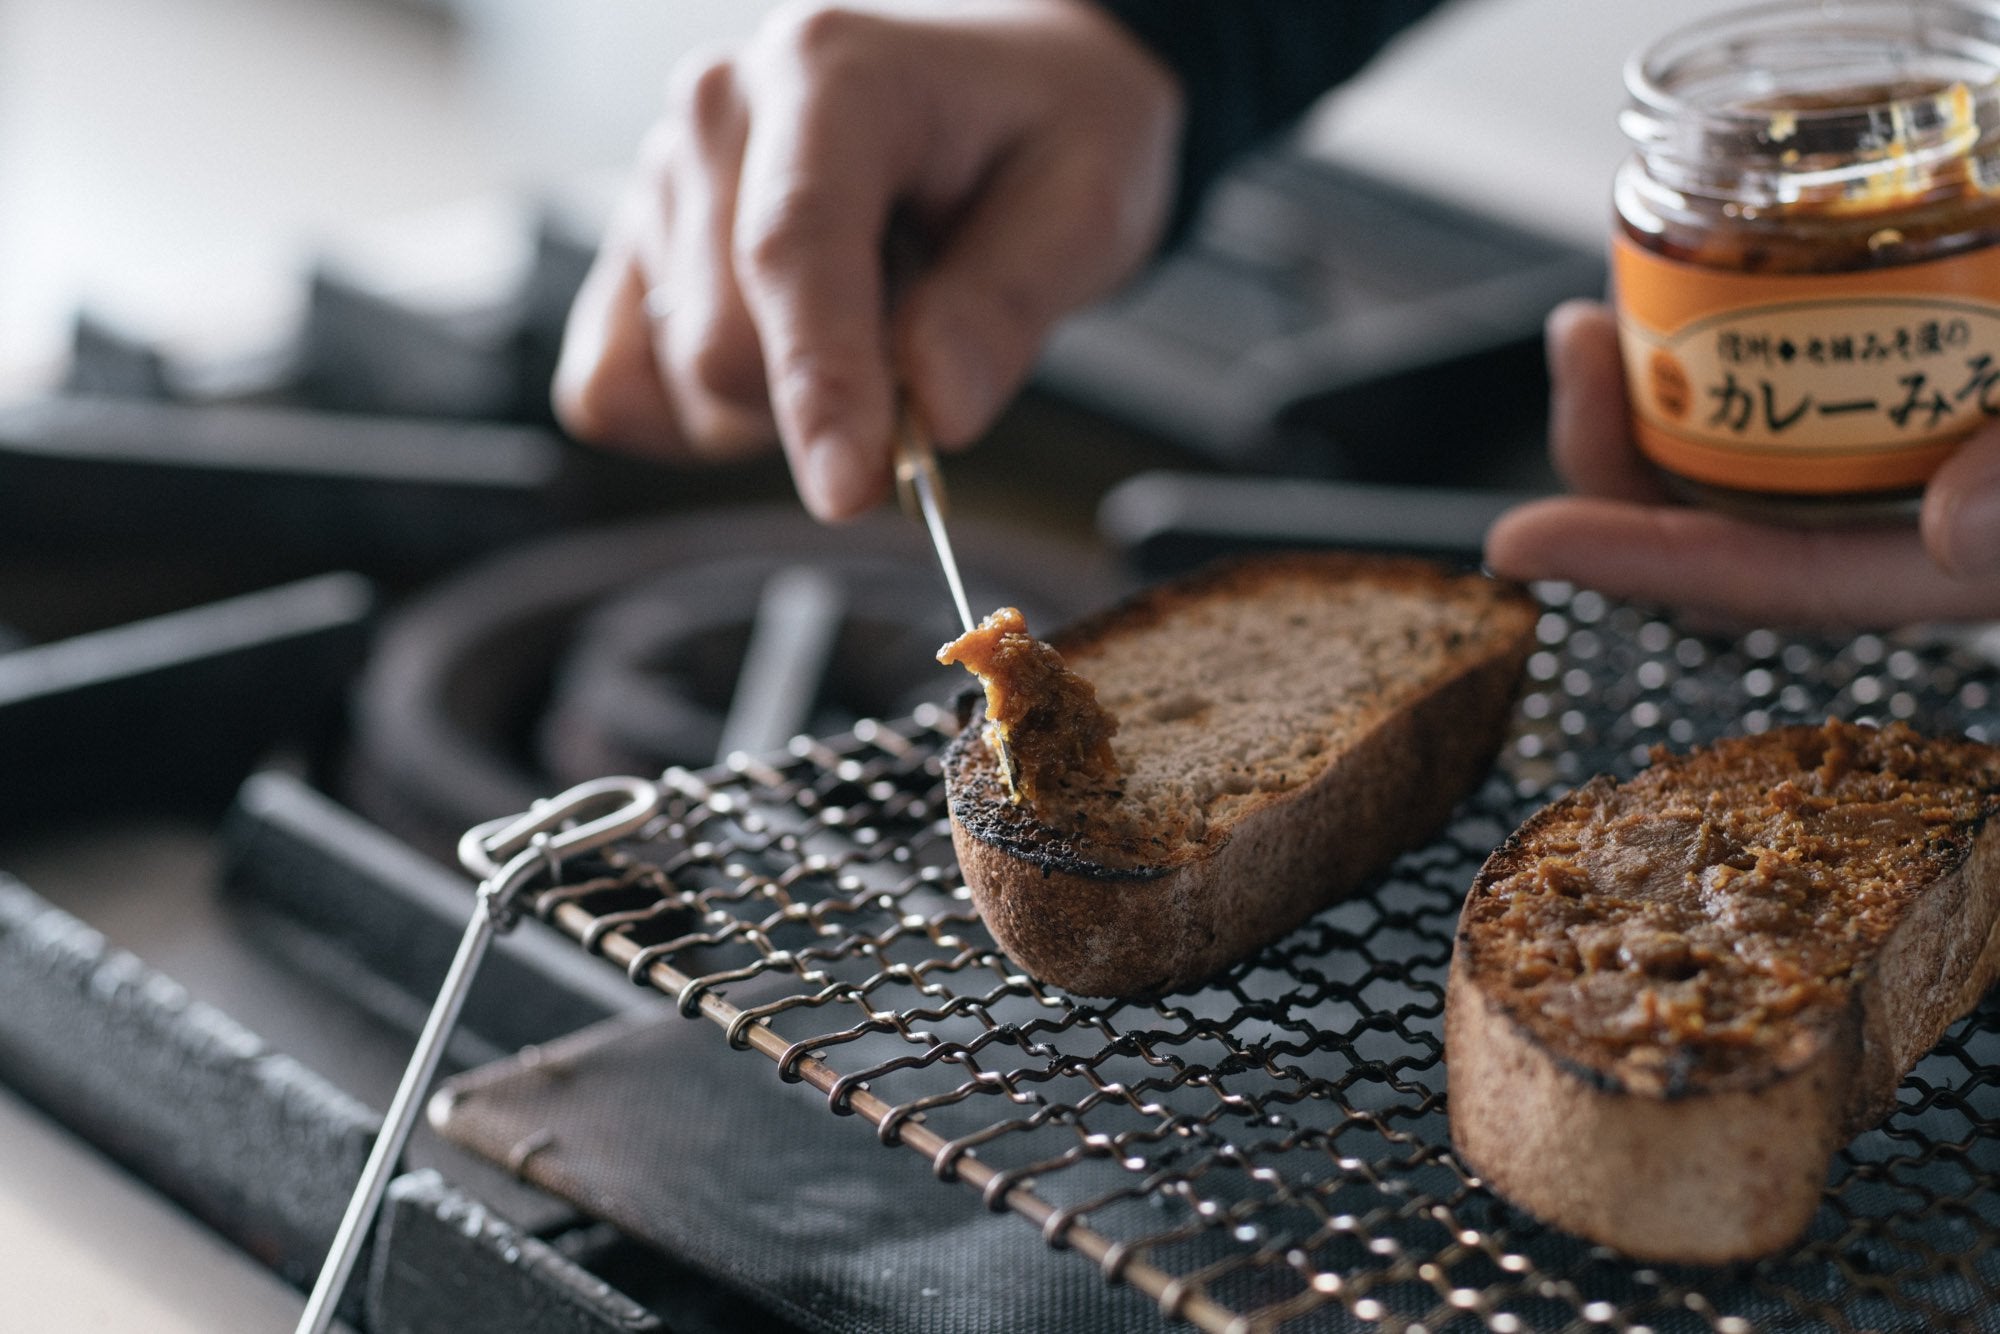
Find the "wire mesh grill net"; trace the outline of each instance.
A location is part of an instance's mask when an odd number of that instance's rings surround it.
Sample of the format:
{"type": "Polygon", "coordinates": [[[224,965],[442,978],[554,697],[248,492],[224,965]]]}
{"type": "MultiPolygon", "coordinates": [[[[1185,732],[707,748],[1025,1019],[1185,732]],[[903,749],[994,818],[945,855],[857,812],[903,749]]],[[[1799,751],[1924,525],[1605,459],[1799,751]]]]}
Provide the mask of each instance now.
{"type": "Polygon", "coordinates": [[[860,1113],[884,1140],[925,1153],[936,1171],[1158,1300],[1164,1315],[1213,1330],[1913,1329],[2000,1326],[2000,1007],[1992,997],[1958,1024],[1902,1085],[1895,1114],[1840,1153],[1808,1236],[1792,1252],[1728,1270],[1637,1265],[1539,1224],[1484,1190],[1449,1148],[1442,1054],[1444,984],[1459,903],[1484,856],[1529,812],[1593,772],[1631,773],[1654,743],[1679,749],[1733,732],[1829,717],[1908,720],[1924,730],[2000,735],[2000,676],[1978,652],[1928,638],[1706,638],[1588,593],[1542,587],[1545,609],[1512,737],[1493,776],[1431,845],[1405,856],[1375,884],[1199,990],[1148,1002],[1086,1002],[1027,978],[993,948],[957,875],[936,757],[950,729],[941,713],[794,746],[790,759],[666,777],[664,814],[642,838],[574,866],[535,901],[535,911],[779,1066],[825,1091],[832,1113],[860,1113]]]}

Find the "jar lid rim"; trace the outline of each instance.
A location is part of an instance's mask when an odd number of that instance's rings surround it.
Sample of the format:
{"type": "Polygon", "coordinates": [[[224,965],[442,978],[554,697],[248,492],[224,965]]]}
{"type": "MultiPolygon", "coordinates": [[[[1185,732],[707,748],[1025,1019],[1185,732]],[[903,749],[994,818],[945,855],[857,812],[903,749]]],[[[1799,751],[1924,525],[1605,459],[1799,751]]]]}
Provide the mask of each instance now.
{"type": "Polygon", "coordinates": [[[1834,124],[1845,118],[1864,119],[1888,107],[1920,103],[1955,94],[1951,85],[1962,85],[1979,100],[2000,99],[2000,0],[1768,0],[1675,28],[1626,60],[1623,80],[1630,102],[1628,112],[1668,119],[1702,119],[1718,125],[1752,125],[1770,121],[1774,108],[1702,104],[1670,88],[1673,67],[1704,51],[1726,56],[1739,68],[1754,42],[1811,36],[1846,40],[1854,52],[1885,56],[1884,37],[1901,37],[1927,44],[1920,54],[1958,62],[1959,68],[1939,87],[1905,95],[1784,110],[1799,121],[1834,124]]]}

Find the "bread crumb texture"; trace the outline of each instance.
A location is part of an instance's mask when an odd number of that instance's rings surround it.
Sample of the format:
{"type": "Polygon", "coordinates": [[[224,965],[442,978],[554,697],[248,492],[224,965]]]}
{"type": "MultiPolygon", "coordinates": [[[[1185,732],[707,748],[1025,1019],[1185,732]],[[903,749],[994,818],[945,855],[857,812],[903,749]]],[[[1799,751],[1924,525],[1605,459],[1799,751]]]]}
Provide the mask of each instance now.
{"type": "Polygon", "coordinates": [[[1490,625],[1497,587],[1483,578],[1330,577],[1309,561],[1294,568],[1253,567],[1226,596],[1192,595],[1144,605],[1120,618],[1114,633],[1066,635],[1061,645],[1068,664],[1095,687],[1099,703],[1118,721],[1112,745],[1123,780],[1109,789],[1086,773],[1054,785],[1035,813],[1045,824],[1097,842],[1092,854],[1107,859],[1107,845],[1128,844],[1151,860],[1219,838],[1246,813],[1316,779],[1359,736],[1458,669],[1481,640],[1519,633],[1513,621],[1490,625]]]}
{"type": "Polygon", "coordinates": [[[1680,757],[1656,752],[1653,765],[1626,783],[1597,779],[1534,817],[1489,861],[1466,904],[1459,945],[1481,990],[1556,1057],[1637,1091],[1672,1095],[1799,1066],[1835,1026],[1878,950],[1918,896],[1964,862],[1979,828],[2000,806],[2000,749],[1957,738],[1927,738],[1900,724],[1876,728],[1831,722],[1724,741],[1680,757]]]}

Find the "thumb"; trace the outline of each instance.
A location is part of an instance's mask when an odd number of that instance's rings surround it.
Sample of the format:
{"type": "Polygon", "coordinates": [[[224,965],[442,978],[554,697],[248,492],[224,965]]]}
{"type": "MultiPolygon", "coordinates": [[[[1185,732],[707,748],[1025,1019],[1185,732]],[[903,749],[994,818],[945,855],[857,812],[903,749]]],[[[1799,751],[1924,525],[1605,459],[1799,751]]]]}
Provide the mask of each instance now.
{"type": "Polygon", "coordinates": [[[1989,423],[1946,459],[1926,488],[1920,521],[1923,543],[1934,561],[1947,572],[1963,580],[2000,574],[2000,423],[1989,423]]]}
{"type": "Polygon", "coordinates": [[[1132,273],[1157,240],[1167,205],[1163,183],[1121,176],[1115,168],[1079,157],[1057,164],[1030,162],[1025,154],[1004,165],[951,235],[929,269],[912,284],[896,317],[897,359],[938,441],[950,445],[964,444],[984,431],[1027,376],[1050,329],[1064,315],[1110,290],[1132,273]]]}

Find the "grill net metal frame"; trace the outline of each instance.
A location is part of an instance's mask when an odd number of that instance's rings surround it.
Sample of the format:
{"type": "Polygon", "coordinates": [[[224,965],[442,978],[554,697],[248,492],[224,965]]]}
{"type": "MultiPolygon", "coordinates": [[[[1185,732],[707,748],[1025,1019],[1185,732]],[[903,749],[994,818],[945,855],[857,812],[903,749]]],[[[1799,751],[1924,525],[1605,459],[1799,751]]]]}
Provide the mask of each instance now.
{"type": "Polygon", "coordinates": [[[2000,1002],[1990,995],[1907,1078],[1890,1119],[1840,1152],[1809,1234],[1791,1252],[1727,1269],[1639,1265],[1537,1223],[1484,1188],[1449,1147],[1442,1056],[1444,984],[1459,903],[1483,858],[1526,814],[1593,772],[1631,773],[1655,743],[1679,749],[1729,733],[1818,718],[1905,719],[1926,730],[2000,737],[2000,671],[1972,648],[1917,636],[1815,642],[1758,631],[1729,640],[1698,636],[1643,610],[1550,585],[1515,729],[1494,775],[1431,845],[1403,857],[1381,880],[1200,989],[1150,1002],[1089,1002],[1035,982],[998,953],[972,908],[951,851],[938,757],[951,723],[935,711],[701,774],[669,771],[661,817],[635,840],[565,866],[531,910],[778,1068],[824,1093],[831,1113],[863,1117],[882,1141],[924,1154],[941,1181],[955,1181],[1157,1301],[1163,1315],[1212,1331],[1378,1328],[1394,1331],[1937,1329],[2000,1321],[2000,1002]]]}

